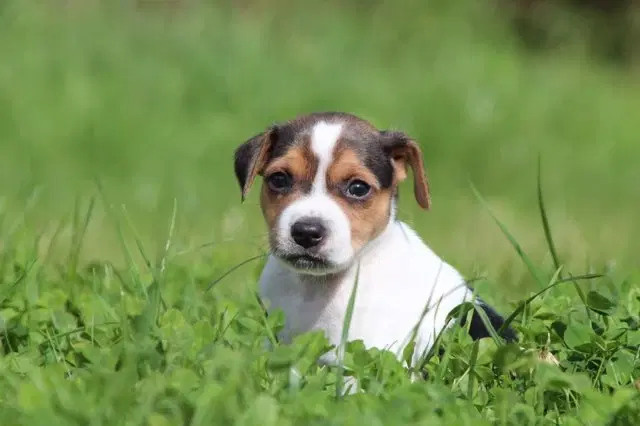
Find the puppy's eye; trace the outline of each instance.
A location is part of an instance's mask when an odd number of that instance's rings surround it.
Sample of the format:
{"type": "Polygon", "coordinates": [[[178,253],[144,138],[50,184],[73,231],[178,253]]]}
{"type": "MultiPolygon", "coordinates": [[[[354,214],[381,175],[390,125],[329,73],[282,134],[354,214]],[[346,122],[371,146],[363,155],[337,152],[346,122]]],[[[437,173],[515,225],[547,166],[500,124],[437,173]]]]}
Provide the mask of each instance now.
{"type": "Polygon", "coordinates": [[[355,180],[350,182],[347,188],[346,192],[349,197],[360,199],[365,197],[369,194],[371,190],[371,186],[365,182],[360,180],[355,180]]]}
{"type": "Polygon", "coordinates": [[[279,192],[287,190],[292,186],[292,181],[291,177],[287,174],[283,172],[276,172],[269,176],[267,181],[270,188],[275,191],[279,192]]]}

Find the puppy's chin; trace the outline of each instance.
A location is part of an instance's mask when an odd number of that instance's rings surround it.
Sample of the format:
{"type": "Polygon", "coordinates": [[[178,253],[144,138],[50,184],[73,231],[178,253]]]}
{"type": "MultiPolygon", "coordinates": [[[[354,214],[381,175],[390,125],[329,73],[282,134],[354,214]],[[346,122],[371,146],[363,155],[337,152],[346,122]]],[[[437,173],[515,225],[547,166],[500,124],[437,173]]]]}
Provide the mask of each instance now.
{"type": "Polygon", "coordinates": [[[341,272],[348,268],[349,265],[338,264],[320,256],[309,254],[291,253],[287,253],[280,250],[273,250],[272,252],[275,257],[288,268],[299,274],[314,276],[326,276],[336,274],[341,272]]]}

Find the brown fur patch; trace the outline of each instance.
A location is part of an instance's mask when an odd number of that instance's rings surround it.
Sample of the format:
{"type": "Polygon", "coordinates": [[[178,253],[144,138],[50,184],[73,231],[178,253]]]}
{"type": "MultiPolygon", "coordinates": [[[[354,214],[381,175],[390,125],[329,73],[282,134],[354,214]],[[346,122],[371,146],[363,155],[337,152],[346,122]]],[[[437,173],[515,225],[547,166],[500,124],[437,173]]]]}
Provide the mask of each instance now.
{"type": "Polygon", "coordinates": [[[400,138],[403,142],[395,146],[392,150],[392,160],[394,167],[397,182],[405,180],[407,176],[407,166],[412,168],[414,179],[414,192],[415,198],[419,205],[425,210],[429,210],[431,206],[431,197],[429,185],[422,159],[422,154],[420,148],[416,142],[407,138],[400,138]]]}
{"type": "Polygon", "coordinates": [[[311,186],[318,166],[317,161],[309,148],[308,144],[298,144],[286,151],[284,155],[271,160],[266,166],[264,172],[265,181],[263,182],[260,203],[268,226],[271,232],[275,231],[276,222],[278,217],[287,206],[304,195],[311,186]],[[266,180],[270,175],[277,172],[284,172],[290,174],[293,180],[293,185],[291,190],[286,193],[276,193],[270,189],[266,180]]]}
{"type": "Polygon", "coordinates": [[[236,152],[235,171],[242,188],[241,195],[243,202],[257,175],[261,173],[267,161],[268,153],[272,146],[272,131],[269,130],[264,133],[254,137],[243,144],[236,152]]]}
{"type": "Polygon", "coordinates": [[[344,197],[334,197],[348,217],[351,225],[351,234],[352,246],[355,250],[359,250],[370,241],[377,237],[385,228],[389,219],[392,194],[390,190],[386,189],[375,191],[373,195],[365,201],[356,203],[349,200],[344,197]]]}
{"type": "Polygon", "coordinates": [[[305,182],[312,181],[315,175],[318,165],[317,160],[311,151],[307,143],[301,143],[294,146],[287,150],[284,155],[273,159],[266,165],[263,173],[265,177],[278,171],[289,173],[294,178],[294,182],[305,182]]]}
{"type": "Polygon", "coordinates": [[[353,249],[358,250],[381,233],[387,225],[390,215],[390,210],[393,191],[393,187],[383,189],[375,176],[360,160],[355,152],[348,148],[338,145],[335,157],[328,170],[327,188],[330,194],[338,203],[349,219],[351,227],[351,237],[353,249]],[[362,180],[371,186],[372,192],[365,200],[353,200],[348,198],[343,194],[342,190],[347,183],[355,179],[362,180]]]}
{"type": "Polygon", "coordinates": [[[276,127],[275,140],[262,174],[266,178],[263,183],[260,203],[265,220],[270,230],[270,238],[273,246],[278,219],[286,207],[310,192],[318,167],[318,161],[311,149],[310,134],[314,125],[321,121],[343,124],[342,131],[327,172],[326,181],[328,195],[334,199],[347,216],[351,226],[351,242],[354,249],[358,250],[380,234],[386,227],[390,217],[392,201],[399,183],[407,178],[409,168],[413,168],[415,193],[418,204],[427,209],[430,204],[428,183],[424,174],[420,150],[416,143],[401,132],[379,131],[370,123],[351,114],[330,112],[304,115],[276,127]],[[294,182],[290,191],[279,193],[269,188],[268,177],[278,171],[285,172],[292,176],[294,182]],[[348,184],[355,179],[362,180],[371,186],[373,192],[364,199],[354,199],[344,194],[348,184]]]}
{"type": "Polygon", "coordinates": [[[359,179],[367,183],[376,189],[381,187],[376,177],[361,161],[356,153],[350,148],[341,146],[340,141],[336,147],[336,149],[333,160],[327,171],[327,182],[329,186],[336,185],[348,180],[359,179]]]}

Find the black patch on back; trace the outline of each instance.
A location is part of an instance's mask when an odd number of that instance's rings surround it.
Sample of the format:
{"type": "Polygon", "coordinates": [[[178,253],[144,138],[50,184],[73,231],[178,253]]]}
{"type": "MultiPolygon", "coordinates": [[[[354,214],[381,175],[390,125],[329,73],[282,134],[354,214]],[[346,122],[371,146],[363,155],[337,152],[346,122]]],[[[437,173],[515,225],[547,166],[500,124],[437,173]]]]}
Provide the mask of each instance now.
{"type": "MultiPolygon", "coordinates": [[[[518,340],[515,330],[510,327],[505,328],[504,330],[500,331],[501,327],[505,324],[505,319],[494,309],[492,307],[481,301],[477,300],[476,307],[485,313],[491,325],[501,337],[510,343],[518,340]]],[[[476,309],[474,309],[471,318],[469,326],[469,333],[473,340],[476,340],[489,337],[491,336],[488,329],[476,309]]],[[[460,325],[465,327],[467,320],[466,316],[460,320],[460,325]]]]}
{"type": "MultiPolygon", "coordinates": [[[[508,343],[512,343],[518,341],[518,336],[513,328],[508,327],[501,331],[499,330],[505,323],[505,319],[493,308],[477,298],[476,299],[476,307],[484,311],[490,323],[499,336],[503,338],[508,343]]],[[[491,337],[489,332],[478,312],[474,309],[471,315],[471,319],[468,330],[469,334],[474,341],[485,338],[491,337]]],[[[446,348],[440,344],[437,350],[437,356],[441,359],[445,354],[446,348]]],[[[464,327],[467,321],[467,315],[459,320],[458,325],[464,327]]],[[[423,378],[428,379],[428,374],[424,371],[422,371],[423,378]]]]}

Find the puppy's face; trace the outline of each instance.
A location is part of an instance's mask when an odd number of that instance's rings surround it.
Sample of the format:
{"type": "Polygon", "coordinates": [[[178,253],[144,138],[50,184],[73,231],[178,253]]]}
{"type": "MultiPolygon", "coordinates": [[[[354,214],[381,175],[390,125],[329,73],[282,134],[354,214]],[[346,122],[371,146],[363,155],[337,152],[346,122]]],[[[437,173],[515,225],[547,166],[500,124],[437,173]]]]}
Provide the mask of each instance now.
{"type": "Polygon", "coordinates": [[[303,274],[322,275],[338,272],[349,267],[362,249],[382,232],[393,218],[397,184],[406,178],[408,165],[413,169],[415,197],[424,209],[429,209],[430,199],[420,150],[417,144],[401,132],[379,131],[366,121],[345,113],[317,113],[300,117],[286,123],[273,126],[242,144],[235,152],[235,170],[244,199],[256,175],[264,176],[261,194],[261,207],[269,229],[271,252],[288,266],[303,274]]]}

